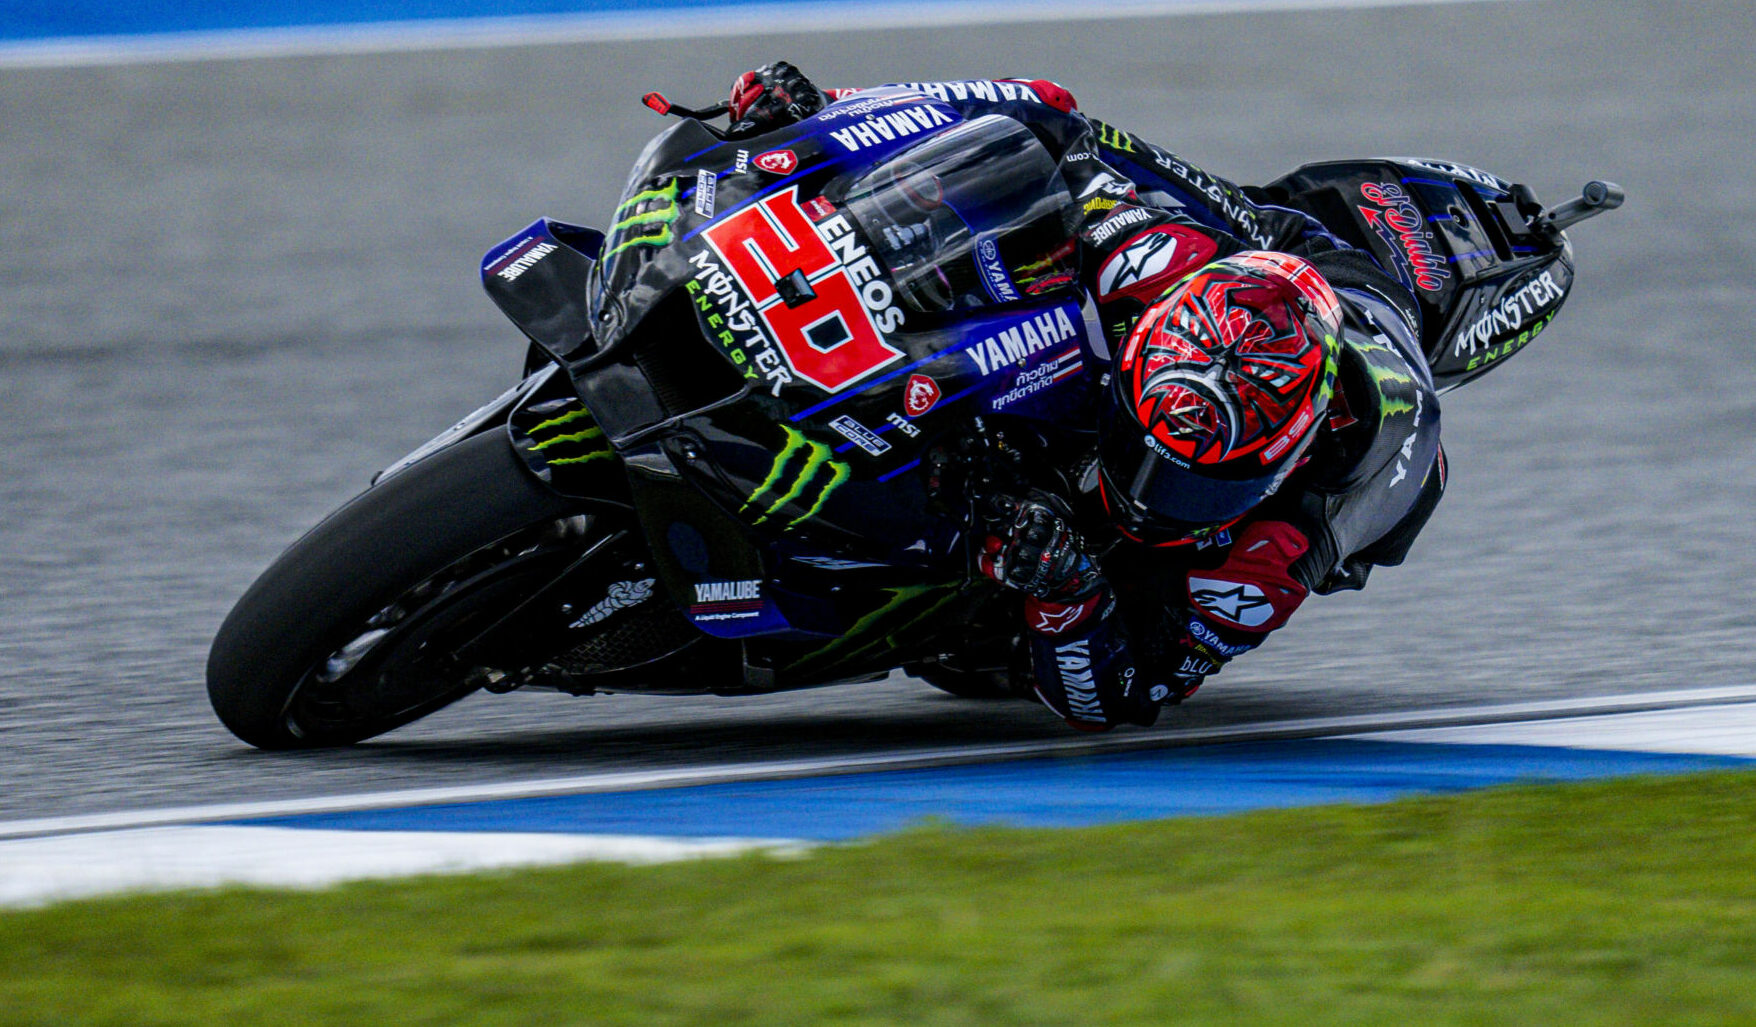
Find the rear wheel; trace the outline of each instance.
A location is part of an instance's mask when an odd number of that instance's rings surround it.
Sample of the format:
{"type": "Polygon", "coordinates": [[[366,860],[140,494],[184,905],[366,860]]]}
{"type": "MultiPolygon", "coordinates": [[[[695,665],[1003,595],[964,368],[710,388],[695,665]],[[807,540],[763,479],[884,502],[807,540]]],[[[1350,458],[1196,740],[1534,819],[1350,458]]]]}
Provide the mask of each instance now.
{"type": "Polygon", "coordinates": [[[222,722],[238,737],[258,747],[274,749],[350,744],[426,716],[494,680],[494,671],[457,658],[456,648],[498,621],[579,555],[583,539],[603,531],[570,500],[547,489],[523,468],[502,433],[490,431],[452,446],[367,490],[300,538],[269,567],[238,602],[214,639],[207,670],[209,699],[222,722]]]}
{"type": "Polygon", "coordinates": [[[1018,617],[1013,605],[1007,602],[969,628],[964,649],[935,661],[904,666],[905,671],[941,690],[959,698],[985,700],[1026,698],[1031,694],[1031,674],[1028,651],[1010,626],[1018,617]]]}
{"type": "Polygon", "coordinates": [[[1012,675],[1004,670],[970,671],[960,670],[938,665],[925,665],[909,668],[911,672],[932,686],[959,698],[986,700],[1019,698],[1021,694],[1014,685],[1012,675]]]}

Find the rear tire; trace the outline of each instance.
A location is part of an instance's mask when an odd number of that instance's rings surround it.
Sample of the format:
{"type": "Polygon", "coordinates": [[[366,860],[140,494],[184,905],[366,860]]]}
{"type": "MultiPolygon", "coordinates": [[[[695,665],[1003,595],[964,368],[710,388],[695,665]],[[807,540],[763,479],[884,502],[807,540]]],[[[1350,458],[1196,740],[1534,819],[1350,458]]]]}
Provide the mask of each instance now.
{"type": "Polygon", "coordinates": [[[1009,673],[1001,671],[963,671],[940,666],[921,666],[908,669],[917,677],[940,690],[962,699],[983,700],[1014,699],[1021,697],[1009,673]]]}
{"type": "Polygon", "coordinates": [[[547,565],[531,557],[528,540],[578,512],[578,504],[547,489],[521,464],[502,431],[489,431],[451,446],[372,487],[339,509],[288,548],[238,601],[216,636],[207,665],[208,696],[218,717],[238,738],[263,749],[290,749],[351,744],[411,722],[464,697],[483,683],[471,669],[447,663],[452,644],[499,618],[538,585],[547,565]]]}

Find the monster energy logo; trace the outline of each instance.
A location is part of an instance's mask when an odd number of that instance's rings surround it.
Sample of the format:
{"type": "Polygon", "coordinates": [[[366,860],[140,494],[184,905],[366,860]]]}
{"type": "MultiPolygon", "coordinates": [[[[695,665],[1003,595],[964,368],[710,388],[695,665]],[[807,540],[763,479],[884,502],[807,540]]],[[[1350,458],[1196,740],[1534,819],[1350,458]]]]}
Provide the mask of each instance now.
{"type": "Polygon", "coordinates": [[[1413,378],[1401,370],[1368,363],[1366,371],[1382,392],[1382,387],[1389,384],[1415,385],[1413,378]]]}
{"type": "Polygon", "coordinates": [[[1326,408],[1334,394],[1336,378],[1338,374],[1337,353],[1339,348],[1334,336],[1325,334],[1323,347],[1324,365],[1315,402],[1318,409],[1326,408]]]}
{"type": "Polygon", "coordinates": [[[801,657],[787,668],[795,672],[808,665],[820,664],[817,671],[844,664],[875,651],[890,652],[897,647],[899,637],[924,622],[961,595],[961,587],[955,584],[906,586],[884,589],[891,596],[888,600],[862,616],[841,635],[824,646],[801,657]]]}
{"type": "Polygon", "coordinates": [[[581,464],[614,456],[602,429],[593,423],[590,413],[581,406],[541,422],[525,432],[531,441],[530,450],[542,453],[550,465],[581,464]],[[552,456],[548,451],[559,447],[572,447],[562,450],[570,455],[552,456]],[[539,438],[544,432],[554,432],[546,438],[539,438]]]}
{"type": "Polygon", "coordinates": [[[812,497],[807,510],[787,523],[783,530],[789,530],[816,515],[828,499],[852,475],[849,466],[831,459],[832,450],[822,443],[809,440],[800,432],[788,426],[781,426],[787,437],[786,446],[774,457],[770,472],[760,485],[748,498],[740,509],[740,514],[767,503],[752,523],[762,524],[789,503],[805,504],[807,493],[812,497]],[[782,481],[791,481],[790,485],[782,489],[782,481]],[[802,462],[795,461],[795,457],[802,457],[802,462]]]}
{"type": "Polygon", "coordinates": [[[1129,134],[1104,123],[1094,119],[1093,123],[1098,131],[1098,140],[1101,146],[1113,150],[1126,153],[1135,152],[1134,140],[1129,134]]]}
{"type": "Polygon", "coordinates": [[[1416,385],[1415,380],[1405,372],[1406,362],[1399,350],[1394,347],[1388,338],[1382,335],[1373,335],[1370,339],[1356,338],[1354,342],[1356,347],[1366,358],[1366,371],[1381,394],[1387,384],[1416,385]],[[1399,366],[1385,366],[1374,361],[1371,355],[1379,353],[1386,354],[1397,360],[1399,366]]]}
{"type": "Polygon", "coordinates": [[[635,194],[616,207],[613,216],[616,220],[609,230],[608,239],[616,242],[604,253],[606,258],[633,246],[664,247],[674,240],[673,225],[680,215],[678,203],[679,181],[674,179],[664,189],[648,189],[635,194]]]}

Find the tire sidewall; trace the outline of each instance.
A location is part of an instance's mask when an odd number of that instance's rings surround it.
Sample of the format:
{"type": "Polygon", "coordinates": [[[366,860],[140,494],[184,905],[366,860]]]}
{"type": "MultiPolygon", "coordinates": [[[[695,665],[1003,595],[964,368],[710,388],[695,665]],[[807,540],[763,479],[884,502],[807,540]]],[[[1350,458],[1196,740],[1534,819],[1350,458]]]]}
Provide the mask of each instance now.
{"type": "Polygon", "coordinates": [[[503,432],[489,431],[461,441],[380,482],[335,511],[285,550],[242,596],[217,632],[207,665],[207,692],[218,718],[240,739],[262,748],[292,748],[351,743],[411,721],[468,694],[470,687],[437,697],[387,722],[362,723],[354,730],[315,737],[290,730],[285,712],[309,671],[357,633],[365,621],[415,585],[471,553],[534,524],[582,511],[582,501],[563,497],[538,480],[516,456],[503,432]]]}

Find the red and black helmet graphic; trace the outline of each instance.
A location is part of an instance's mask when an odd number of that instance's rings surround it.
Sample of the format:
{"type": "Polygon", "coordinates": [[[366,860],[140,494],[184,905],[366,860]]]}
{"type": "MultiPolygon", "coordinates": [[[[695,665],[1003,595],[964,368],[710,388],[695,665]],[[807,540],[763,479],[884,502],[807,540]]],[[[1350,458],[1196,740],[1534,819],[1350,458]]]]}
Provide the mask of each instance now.
{"type": "Polygon", "coordinates": [[[1334,292],[1309,263],[1284,253],[1249,252],[1211,263],[1175,287],[1142,315],[1122,348],[1116,367],[1116,400],[1164,453],[1182,465],[1220,477],[1258,477],[1268,465],[1295,451],[1318,421],[1332,390],[1339,310],[1334,292]]]}
{"type": "Polygon", "coordinates": [[[1281,486],[1314,436],[1334,387],[1341,311],[1334,293],[1316,270],[1297,256],[1249,251],[1208,264],[1179,283],[1145,311],[1122,346],[1112,373],[1109,407],[1100,426],[1100,493],[1107,513],[1126,536],[1158,546],[1183,545],[1205,538],[1235,522],[1281,486]]]}

